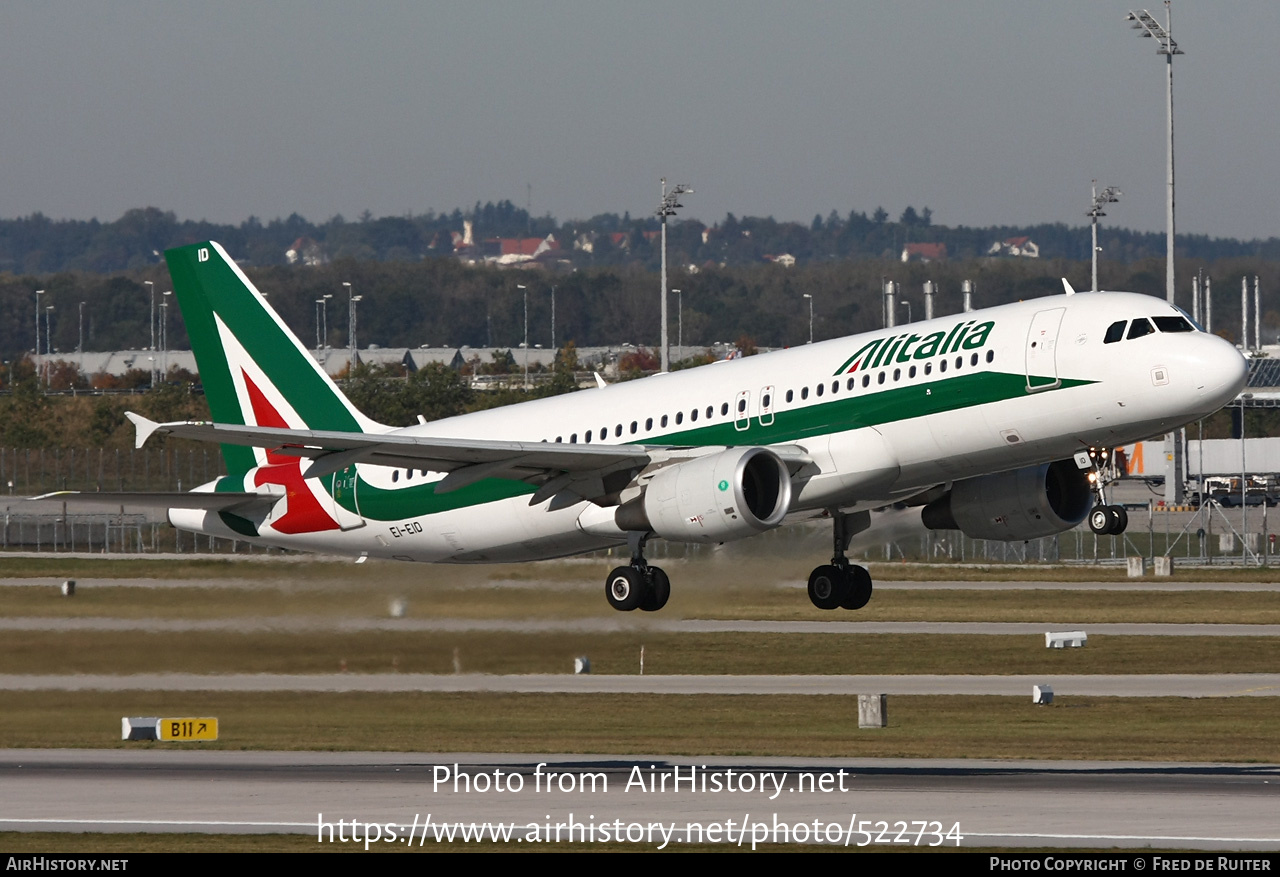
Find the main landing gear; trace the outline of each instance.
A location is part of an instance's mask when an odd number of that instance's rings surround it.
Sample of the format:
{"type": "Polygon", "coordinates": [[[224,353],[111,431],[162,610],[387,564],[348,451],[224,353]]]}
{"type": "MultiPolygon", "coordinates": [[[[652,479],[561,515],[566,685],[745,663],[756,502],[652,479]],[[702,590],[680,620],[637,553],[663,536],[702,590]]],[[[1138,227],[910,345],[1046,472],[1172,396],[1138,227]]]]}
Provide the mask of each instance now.
{"type": "Polygon", "coordinates": [[[620,611],[631,611],[637,609],[650,612],[662,609],[669,599],[671,589],[669,577],[661,568],[649,565],[643,556],[643,549],[648,537],[647,533],[632,532],[629,537],[632,553],[632,559],[629,565],[616,568],[610,573],[606,581],[606,597],[611,606],[620,611]]]}
{"type": "Polygon", "coordinates": [[[1128,518],[1126,510],[1120,505],[1107,504],[1105,493],[1105,486],[1107,479],[1103,473],[1108,464],[1109,455],[1106,449],[1091,448],[1087,453],[1092,463],[1092,470],[1088,474],[1089,483],[1096,496],[1096,503],[1089,513],[1088,518],[1090,528],[1096,535],[1120,535],[1127,529],[1128,518]]]}
{"type": "MultiPolygon", "coordinates": [[[[865,568],[850,563],[845,555],[853,535],[870,527],[870,516],[868,512],[845,514],[832,512],[834,553],[831,563],[815,568],[809,578],[808,591],[812,604],[821,609],[859,609],[866,605],[872,596],[873,586],[872,579],[865,568]]],[[[617,567],[610,572],[605,583],[606,598],[613,608],[620,611],[658,611],[666,605],[671,591],[670,579],[662,569],[648,564],[644,557],[644,548],[650,533],[631,530],[628,535],[632,558],[629,565],[617,567]]]]}
{"type": "Polygon", "coordinates": [[[832,514],[833,528],[834,556],[830,564],[817,567],[810,575],[808,585],[809,598],[817,608],[825,610],[840,608],[855,610],[864,607],[872,596],[873,586],[870,575],[864,567],[850,564],[845,555],[853,535],[869,526],[869,512],[843,514],[837,511],[832,514]]]}

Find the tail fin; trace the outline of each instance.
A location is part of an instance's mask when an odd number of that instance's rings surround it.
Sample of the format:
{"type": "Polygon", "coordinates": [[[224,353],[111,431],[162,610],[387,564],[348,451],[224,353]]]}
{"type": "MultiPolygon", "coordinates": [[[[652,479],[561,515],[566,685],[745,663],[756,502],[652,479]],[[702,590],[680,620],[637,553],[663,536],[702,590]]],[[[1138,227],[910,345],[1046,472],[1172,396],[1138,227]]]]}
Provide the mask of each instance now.
{"type": "MultiPolygon", "coordinates": [[[[386,428],[363,415],[352,405],[219,244],[208,242],[166,250],[165,256],[213,418],[221,423],[362,432],[383,432],[386,428]]],[[[229,472],[245,472],[262,463],[263,451],[244,447],[222,446],[229,472]]]]}

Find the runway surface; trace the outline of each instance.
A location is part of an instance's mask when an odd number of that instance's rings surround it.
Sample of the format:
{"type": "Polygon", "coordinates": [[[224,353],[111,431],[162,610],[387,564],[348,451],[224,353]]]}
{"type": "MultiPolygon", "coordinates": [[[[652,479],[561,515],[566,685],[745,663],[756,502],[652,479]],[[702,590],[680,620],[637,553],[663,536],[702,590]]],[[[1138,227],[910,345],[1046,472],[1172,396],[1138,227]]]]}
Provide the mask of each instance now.
{"type": "MultiPolygon", "coordinates": [[[[886,590],[970,590],[993,591],[1025,590],[1098,591],[1148,591],[1161,592],[1210,591],[1271,592],[1280,591],[1280,582],[1214,582],[1194,580],[1196,571],[1180,571],[1175,579],[1146,577],[1105,582],[1070,581],[963,581],[959,580],[915,581],[875,580],[875,588],[886,590]]],[[[292,579],[275,579],[268,577],[253,579],[176,579],[129,577],[114,578],[76,577],[77,586],[82,589],[122,587],[160,589],[216,588],[273,589],[286,588],[297,591],[307,585],[292,579]]],[[[584,571],[580,581],[513,579],[488,579],[475,585],[476,589],[495,589],[579,591],[595,593],[602,588],[593,572],[584,571]]],[[[66,576],[0,578],[0,587],[44,587],[56,591],[66,576]]],[[[803,591],[806,585],[798,576],[794,582],[777,583],[776,587],[803,591]]],[[[270,571],[273,576],[291,572],[287,567],[270,571]]],[[[175,555],[174,559],[186,559],[186,555],[175,555]]],[[[327,584],[322,581],[316,586],[323,589],[327,584]]]]}
{"type": "Polygon", "coordinates": [[[218,691],[241,692],[295,691],[328,692],[456,692],[708,695],[854,695],[858,694],[1031,696],[1033,685],[1049,684],[1057,696],[1161,697],[1280,697],[1280,673],[1256,674],[1082,675],[824,675],[590,675],[546,674],[508,675],[466,674],[238,674],[210,675],[175,673],[119,675],[67,674],[33,675],[0,675],[0,691],[218,691]]]}
{"type": "Polygon", "coordinates": [[[356,836],[374,835],[364,823],[378,823],[377,845],[385,845],[390,828],[404,844],[410,825],[416,825],[414,844],[434,845],[443,824],[505,823],[519,827],[509,843],[527,843],[575,825],[573,840],[600,836],[600,826],[629,832],[638,849],[684,844],[718,825],[720,842],[740,842],[798,839],[844,843],[955,844],[945,835],[963,835],[962,846],[1280,850],[1280,765],[862,759],[740,758],[695,759],[660,756],[524,755],[472,754],[81,750],[0,750],[0,830],[322,834],[352,835],[351,819],[363,824],[356,836]]]}

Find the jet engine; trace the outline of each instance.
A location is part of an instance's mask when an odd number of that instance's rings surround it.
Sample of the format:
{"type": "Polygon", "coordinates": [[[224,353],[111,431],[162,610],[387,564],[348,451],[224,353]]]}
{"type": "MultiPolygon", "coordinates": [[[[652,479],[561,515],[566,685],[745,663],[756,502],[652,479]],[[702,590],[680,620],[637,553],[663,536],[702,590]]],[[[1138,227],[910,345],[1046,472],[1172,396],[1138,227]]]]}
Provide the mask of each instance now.
{"type": "Polygon", "coordinates": [[[779,526],[790,508],[792,492],[789,472],[782,460],[765,447],[731,449],[671,465],[657,472],[648,482],[642,495],[621,505],[615,513],[615,523],[623,530],[652,532],[668,540],[685,542],[718,543],[744,538],[779,526]]]}
{"type": "Polygon", "coordinates": [[[922,515],[923,524],[930,529],[961,531],[972,538],[1012,541],[1022,541],[1056,534],[1072,528],[1084,520],[1093,503],[1093,494],[1085,471],[1079,469],[1072,459],[959,481],[948,493],[925,506],[922,515]]]}

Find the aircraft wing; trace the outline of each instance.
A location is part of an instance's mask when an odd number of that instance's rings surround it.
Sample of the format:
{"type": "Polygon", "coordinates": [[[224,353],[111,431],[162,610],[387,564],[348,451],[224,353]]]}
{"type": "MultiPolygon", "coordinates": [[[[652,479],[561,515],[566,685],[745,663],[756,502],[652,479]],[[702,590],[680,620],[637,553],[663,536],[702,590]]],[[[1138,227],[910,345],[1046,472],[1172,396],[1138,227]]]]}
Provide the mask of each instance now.
{"type": "Polygon", "coordinates": [[[392,432],[383,434],[295,429],[201,422],[156,423],[131,411],[127,415],[137,428],[137,444],[139,448],[152,435],[167,435],[201,441],[269,448],[277,454],[312,460],[301,469],[305,478],[323,477],[358,462],[390,467],[415,468],[448,473],[436,486],[436,493],[447,493],[492,476],[543,483],[531,505],[567,490],[579,498],[593,498],[609,493],[602,481],[613,473],[640,471],[651,462],[651,455],[643,446],[537,443],[433,437],[392,432]]]}
{"type": "MultiPolygon", "coordinates": [[[[437,493],[448,493],[487,478],[509,478],[540,485],[529,502],[532,506],[556,496],[558,504],[613,495],[618,489],[619,473],[625,473],[622,484],[654,462],[682,456],[682,449],[636,445],[597,445],[487,440],[424,436],[399,432],[369,433],[295,429],[194,421],[157,423],[130,411],[126,416],[136,425],[138,448],[152,435],[167,435],[199,441],[268,448],[277,454],[311,460],[301,471],[305,478],[323,477],[358,462],[390,467],[415,468],[448,473],[435,487],[437,493]]],[[[772,448],[794,472],[808,460],[802,448],[772,448]]],[[[686,449],[689,456],[701,455],[711,449],[686,449]]]]}

